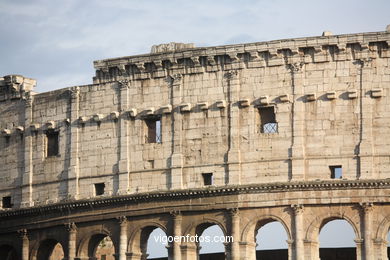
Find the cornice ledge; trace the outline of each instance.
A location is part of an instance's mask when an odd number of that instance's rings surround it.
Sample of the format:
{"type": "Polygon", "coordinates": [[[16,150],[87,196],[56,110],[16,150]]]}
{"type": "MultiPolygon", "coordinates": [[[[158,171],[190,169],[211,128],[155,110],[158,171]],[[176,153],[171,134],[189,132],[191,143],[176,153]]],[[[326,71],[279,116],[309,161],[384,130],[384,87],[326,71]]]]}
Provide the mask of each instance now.
{"type": "Polygon", "coordinates": [[[216,187],[192,189],[164,191],[160,191],[126,195],[119,195],[103,198],[98,198],[61,202],[49,205],[21,209],[7,210],[0,213],[0,219],[3,218],[39,214],[52,211],[68,211],[78,208],[95,208],[112,204],[117,205],[123,203],[137,203],[145,201],[162,200],[178,200],[203,197],[211,197],[229,195],[236,195],[252,193],[275,192],[303,191],[318,190],[341,189],[357,189],[368,188],[373,189],[386,188],[390,188],[390,179],[383,179],[379,180],[345,180],[296,182],[286,182],[259,184],[243,185],[238,186],[234,185],[216,187]]]}

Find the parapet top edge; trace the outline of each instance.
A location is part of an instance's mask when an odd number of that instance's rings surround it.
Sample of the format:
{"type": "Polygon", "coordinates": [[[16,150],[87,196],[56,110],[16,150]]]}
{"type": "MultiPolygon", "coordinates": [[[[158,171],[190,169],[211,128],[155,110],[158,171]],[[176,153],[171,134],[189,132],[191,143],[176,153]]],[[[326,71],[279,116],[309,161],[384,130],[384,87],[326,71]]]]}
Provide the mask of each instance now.
{"type": "MultiPolygon", "coordinates": [[[[175,56],[176,58],[187,53],[194,54],[191,56],[214,55],[222,54],[226,52],[234,52],[234,48],[240,51],[253,50],[254,47],[262,48],[265,50],[274,48],[283,49],[290,47],[308,47],[331,44],[335,44],[336,39],[338,43],[341,40],[345,40],[345,43],[360,42],[367,42],[367,37],[385,36],[390,35],[390,33],[385,31],[381,31],[379,32],[369,32],[350,34],[345,34],[326,36],[314,36],[282,39],[249,43],[233,44],[204,47],[199,47],[189,48],[158,53],[148,53],[112,58],[97,60],[93,62],[95,69],[98,69],[107,66],[107,63],[121,64],[142,61],[146,62],[154,60],[159,60],[159,57],[170,56],[175,56]],[[320,42],[314,42],[318,40],[320,42]],[[279,45],[283,43],[283,46],[279,45]]],[[[373,41],[371,38],[369,41],[373,41]]]]}

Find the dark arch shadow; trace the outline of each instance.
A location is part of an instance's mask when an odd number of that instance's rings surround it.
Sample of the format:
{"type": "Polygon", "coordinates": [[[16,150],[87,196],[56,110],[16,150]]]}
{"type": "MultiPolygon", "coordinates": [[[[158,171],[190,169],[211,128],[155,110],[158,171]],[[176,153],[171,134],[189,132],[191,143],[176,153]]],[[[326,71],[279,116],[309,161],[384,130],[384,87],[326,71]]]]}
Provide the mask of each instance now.
{"type": "Polygon", "coordinates": [[[5,260],[16,260],[20,259],[15,248],[9,245],[1,245],[0,248],[0,259],[5,260]]]}
{"type": "Polygon", "coordinates": [[[37,252],[37,260],[49,260],[49,259],[52,254],[54,249],[59,242],[57,240],[51,239],[46,239],[48,240],[44,240],[40,245],[37,252]]]}

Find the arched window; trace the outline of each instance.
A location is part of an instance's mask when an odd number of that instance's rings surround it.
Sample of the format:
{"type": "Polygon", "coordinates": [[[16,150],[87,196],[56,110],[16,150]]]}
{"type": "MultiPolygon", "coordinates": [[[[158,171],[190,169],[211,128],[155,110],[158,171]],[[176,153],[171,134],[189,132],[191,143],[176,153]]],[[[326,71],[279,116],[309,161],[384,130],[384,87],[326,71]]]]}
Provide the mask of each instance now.
{"type": "Polygon", "coordinates": [[[147,242],[147,247],[146,251],[148,259],[153,258],[164,258],[168,257],[168,252],[166,246],[168,246],[166,233],[160,228],[155,228],[150,234],[148,239],[147,242]]]}
{"type": "Polygon", "coordinates": [[[288,260],[288,246],[287,242],[288,240],[288,236],[285,229],[281,223],[277,221],[274,221],[269,223],[261,225],[260,222],[257,227],[256,242],[256,259],[265,260],[288,260]]]}
{"type": "Polygon", "coordinates": [[[319,238],[320,258],[321,260],[332,259],[336,256],[338,257],[335,259],[356,259],[356,247],[355,240],[356,236],[354,231],[351,225],[345,220],[342,219],[332,220],[333,221],[328,222],[321,228],[319,238]]]}

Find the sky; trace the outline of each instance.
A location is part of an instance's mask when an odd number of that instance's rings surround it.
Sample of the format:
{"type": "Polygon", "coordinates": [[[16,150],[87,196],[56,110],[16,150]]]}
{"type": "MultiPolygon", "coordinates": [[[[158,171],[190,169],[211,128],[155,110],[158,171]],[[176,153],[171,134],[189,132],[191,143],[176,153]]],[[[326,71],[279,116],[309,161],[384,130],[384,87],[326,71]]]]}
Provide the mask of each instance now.
{"type": "Polygon", "coordinates": [[[12,74],[20,74],[37,80],[36,92],[43,92],[78,85],[91,84],[94,75],[93,60],[148,53],[152,45],[173,42],[195,43],[198,47],[251,42],[320,35],[326,30],[338,34],[379,31],[384,31],[387,24],[390,24],[390,1],[386,0],[363,1],[359,0],[330,0],[326,1],[306,0],[289,1],[285,0],[199,0],[195,1],[179,0],[148,0],[142,1],[126,0],[0,0],[0,76],[12,74]]]}

